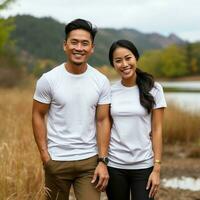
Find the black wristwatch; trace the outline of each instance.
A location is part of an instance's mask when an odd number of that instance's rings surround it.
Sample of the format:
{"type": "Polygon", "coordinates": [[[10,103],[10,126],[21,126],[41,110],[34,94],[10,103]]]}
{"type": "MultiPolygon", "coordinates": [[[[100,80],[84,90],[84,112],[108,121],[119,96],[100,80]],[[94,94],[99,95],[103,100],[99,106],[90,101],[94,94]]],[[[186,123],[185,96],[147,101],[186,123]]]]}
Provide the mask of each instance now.
{"type": "Polygon", "coordinates": [[[106,166],[107,165],[109,161],[108,157],[99,157],[97,161],[99,162],[103,162],[106,166]]]}

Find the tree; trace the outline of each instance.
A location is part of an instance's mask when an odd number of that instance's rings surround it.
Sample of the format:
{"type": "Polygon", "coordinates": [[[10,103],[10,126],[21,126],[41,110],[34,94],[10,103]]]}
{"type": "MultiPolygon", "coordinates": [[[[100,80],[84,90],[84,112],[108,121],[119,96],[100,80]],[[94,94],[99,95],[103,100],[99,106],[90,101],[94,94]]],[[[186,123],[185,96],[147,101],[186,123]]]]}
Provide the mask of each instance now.
{"type": "Polygon", "coordinates": [[[154,51],[149,51],[144,53],[141,57],[139,61],[139,67],[143,70],[150,73],[156,77],[160,77],[162,75],[161,72],[161,52],[162,54],[161,50],[152,50],[154,51]]]}
{"type": "Polygon", "coordinates": [[[173,45],[163,50],[161,57],[162,66],[162,70],[163,76],[168,77],[178,77],[186,75],[188,75],[188,64],[187,60],[186,49],[182,47],[174,45],[173,45]]]}
{"type": "MultiPolygon", "coordinates": [[[[24,77],[24,72],[20,62],[17,56],[14,46],[14,41],[10,39],[10,35],[13,30],[15,27],[13,18],[4,19],[0,14],[0,86],[6,87],[10,87],[18,84],[21,82],[23,75],[24,77]]],[[[8,7],[11,3],[15,1],[16,0],[0,0],[0,12],[8,7]]]]}
{"type": "Polygon", "coordinates": [[[16,0],[1,0],[0,3],[0,10],[6,9],[10,4],[11,3],[15,1],[16,0]]]}
{"type": "Polygon", "coordinates": [[[191,65],[193,73],[194,74],[200,74],[200,42],[196,42],[191,44],[192,45],[191,50],[191,58],[192,56],[191,63],[192,61],[191,65]]]}
{"type": "MultiPolygon", "coordinates": [[[[9,45],[13,43],[9,40],[11,31],[14,29],[13,21],[10,17],[10,19],[5,19],[0,16],[0,53],[3,52],[6,45],[8,46],[9,45]]],[[[6,9],[10,4],[11,3],[15,1],[16,0],[4,0],[0,2],[0,11],[6,9]]]]}
{"type": "Polygon", "coordinates": [[[192,73],[190,72],[196,73],[198,70],[198,60],[197,55],[200,55],[199,53],[197,53],[199,49],[197,47],[195,51],[190,52],[190,58],[188,58],[188,48],[185,48],[185,46],[179,46],[173,45],[161,50],[157,50],[146,52],[144,54],[141,58],[139,62],[139,66],[145,71],[149,72],[155,76],[156,77],[166,77],[170,78],[173,77],[177,77],[189,75],[192,73]],[[196,57],[193,56],[196,55],[196,57]],[[189,64],[190,61],[190,66],[189,64]]]}

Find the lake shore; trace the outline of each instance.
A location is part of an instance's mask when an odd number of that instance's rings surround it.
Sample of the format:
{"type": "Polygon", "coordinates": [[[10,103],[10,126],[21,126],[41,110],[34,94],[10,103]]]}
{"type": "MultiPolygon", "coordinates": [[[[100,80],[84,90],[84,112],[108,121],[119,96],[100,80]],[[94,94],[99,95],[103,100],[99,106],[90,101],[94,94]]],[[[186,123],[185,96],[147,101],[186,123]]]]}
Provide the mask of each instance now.
{"type": "MultiPolygon", "coordinates": [[[[161,174],[161,179],[167,178],[172,178],[174,177],[181,178],[182,176],[195,178],[200,178],[200,161],[199,157],[193,158],[192,157],[191,150],[193,147],[189,145],[166,145],[164,147],[163,160],[161,174]]],[[[196,191],[186,190],[179,189],[165,188],[161,185],[159,193],[157,196],[156,200],[195,200],[200,199],[200,191],[196,191]]]]}

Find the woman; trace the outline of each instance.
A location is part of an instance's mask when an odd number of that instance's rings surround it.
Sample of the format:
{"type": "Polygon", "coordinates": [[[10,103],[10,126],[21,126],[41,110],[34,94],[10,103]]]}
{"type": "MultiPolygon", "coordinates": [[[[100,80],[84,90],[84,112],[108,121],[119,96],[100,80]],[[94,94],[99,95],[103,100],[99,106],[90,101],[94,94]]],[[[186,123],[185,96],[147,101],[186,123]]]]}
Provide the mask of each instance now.
{"type": "Polygon", "coordinates": [[[108,167],[110,178],[107,190],[107,195],[110,200],[130,200],[130,194],[133,200],[146,200],[153,199],[159,188],[160,178],[162,143],[162,125],[164,110],[166,103],[161,85],[158,83],[154,82],[152,75],[142,71],[137,66],[137,62],[139,58],[139,54],[137,49],[132,42],[125,40],[119,40],[111,45],[109,53],[109,57],[110,63],[121,76],[121,80],[113,85],[111,91],[111,115],[113,123],[111,133],[111,137],[109,153],[109,160],[108,167]]]}

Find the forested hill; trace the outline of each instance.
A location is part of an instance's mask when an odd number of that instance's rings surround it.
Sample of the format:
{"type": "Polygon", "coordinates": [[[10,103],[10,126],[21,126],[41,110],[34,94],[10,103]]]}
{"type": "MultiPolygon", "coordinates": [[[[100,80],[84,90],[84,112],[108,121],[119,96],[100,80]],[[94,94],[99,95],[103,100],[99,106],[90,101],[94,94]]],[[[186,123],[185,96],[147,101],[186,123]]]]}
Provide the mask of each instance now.
{"type": "MultiPolygon", "coordinates": [[[[36,18],[32,16],[26,15],[19,15],[14,17],[16,29],[12,32],[11,39],[14,39],[16,42],[16,46],[20,52],[21,51],[38,59],[49,59],[54,60],[60,62],[66,59],[63,52],[62,45],[64,37],[64,24],[60,23],[52,18],[36,18]]],[[[128,39],[134,42],[138,48],[141,53],[148,50],[161,49],[168,46],[172,44],[184,44],[184,41],[173,34],[168,37],[163,36],[157,33],[145,34],[133,29],[123,29],[99,28],[97,36],[95,40],[95,52],[93,56],[90,61],[90,63],[96,66],[100,66],[108,63],[108,51],[111,44],[114,40],[121,39],[128,39]]]]}

